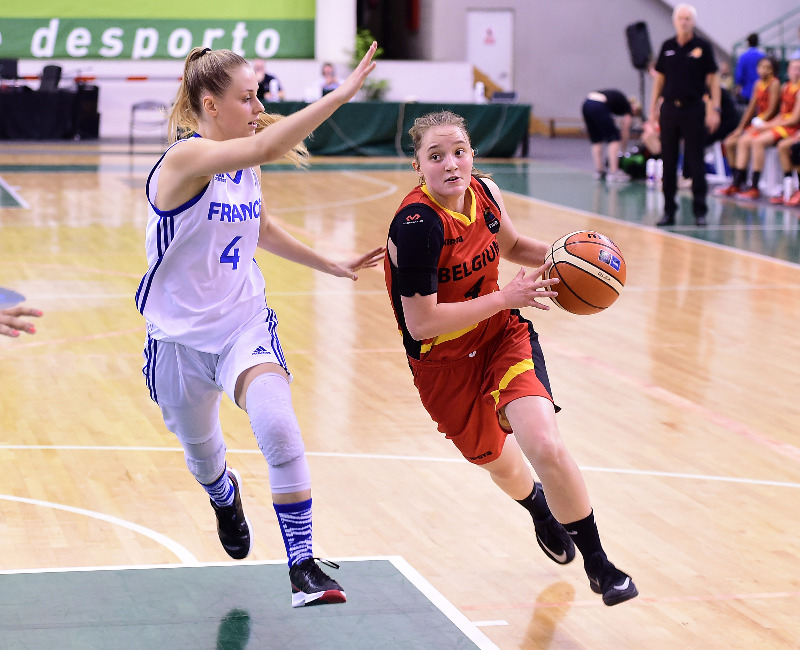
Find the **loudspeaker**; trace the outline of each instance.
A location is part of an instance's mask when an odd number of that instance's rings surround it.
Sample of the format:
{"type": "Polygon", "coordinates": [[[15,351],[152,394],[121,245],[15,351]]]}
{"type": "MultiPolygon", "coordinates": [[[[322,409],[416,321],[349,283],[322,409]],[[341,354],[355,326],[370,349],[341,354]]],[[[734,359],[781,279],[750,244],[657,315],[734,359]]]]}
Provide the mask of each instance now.
{"type": "Polygon", "coordinates": [[[626,34],[631,57],[632,65],[637,69],[642,70],[646,69],[649,64],[652,57],[652,51],[647,26],[645,22],[637,22],[626,27],[626,34]]]}

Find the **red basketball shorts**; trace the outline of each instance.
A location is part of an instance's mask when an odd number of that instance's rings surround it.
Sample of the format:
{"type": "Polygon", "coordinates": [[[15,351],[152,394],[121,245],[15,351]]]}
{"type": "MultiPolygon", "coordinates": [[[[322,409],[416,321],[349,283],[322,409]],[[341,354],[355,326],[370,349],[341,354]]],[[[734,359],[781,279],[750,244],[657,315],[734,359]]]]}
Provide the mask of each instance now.
{"type": "Polygon", "coordinates": [[[505,329],[478,349],[459,359],[444,361],[419,361],[408,358],[423,405],[442,433],[453,442],[465,458],[475,464],[482,465],[500,457],[506,435],[512,433],[503,415],[504,426],[499,422],[503,409],[510,401],[525,396],[540,396],[553,401],[543,355],[537,335],[531,324],[516,312],[511,311],[505,329]]]}

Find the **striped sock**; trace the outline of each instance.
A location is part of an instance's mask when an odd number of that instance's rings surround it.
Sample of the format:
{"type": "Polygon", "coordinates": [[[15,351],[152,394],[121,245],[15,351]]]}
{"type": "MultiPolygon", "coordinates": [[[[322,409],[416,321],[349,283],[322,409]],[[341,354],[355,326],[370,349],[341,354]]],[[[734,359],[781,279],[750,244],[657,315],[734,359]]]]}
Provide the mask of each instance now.
{"type": "Polygon", "coordinates": [[[290,567],[305,559],[313,557],[312,546],[312,499],[300,502],[288,504],[273,504],[276,513],[283,538],[290,567]]]}
{"type": "Polygon", "coordinates": [[[211,484],[201,484],[215,504],[221,507],[231,506],[234,502],[235,494],[233,483],[228,474],[227,467],[222,475],[215,481],[211,484]]]}

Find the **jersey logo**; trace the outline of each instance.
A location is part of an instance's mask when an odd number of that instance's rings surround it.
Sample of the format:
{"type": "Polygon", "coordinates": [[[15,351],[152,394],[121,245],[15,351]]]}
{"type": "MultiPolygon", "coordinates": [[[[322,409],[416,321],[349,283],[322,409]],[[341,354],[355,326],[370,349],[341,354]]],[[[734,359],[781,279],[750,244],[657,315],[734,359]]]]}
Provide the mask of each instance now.
{"type": "Polygon", "coordinates": [[[228,173],[220,174],[215,174],[215,180],[221,182],[225,183],[226,179],[230,179],[233,183],[238,185],[241,182],[243,170],[238,170],[234,176],[232,176],[228,173]]]}
{"type": "Polygon", "coordinates": [[[258,346],[251,355],[251,356],[264,354],[272,354],[271,350],[268,350],[262,346],[258,346]]]}
{"type": "Polygon", "coordinates": [[[484,212],[484,217],[487,227],[491,233],[495,234],[499,231],[500,225],[499,220],[493,213],[489,207],[487,207],[484,212]]]}

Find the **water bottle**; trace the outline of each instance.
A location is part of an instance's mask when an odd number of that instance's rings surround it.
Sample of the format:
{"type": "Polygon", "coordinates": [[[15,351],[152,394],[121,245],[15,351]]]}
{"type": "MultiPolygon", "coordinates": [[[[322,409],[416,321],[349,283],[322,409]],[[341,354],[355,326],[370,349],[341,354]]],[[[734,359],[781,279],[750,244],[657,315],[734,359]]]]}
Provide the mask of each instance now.
{"type": "Polygon", "coordinates": [[[279,94],[279,83],[277,79],[272,79],[269,83],[269,92],[271,101],[280,101],[279,94]]]}
{"type": "Polygon", "coordinates": [[[474,103],[478,104],[482,104],[486,103],[485,88],[485,84],[481,81],[476,81],[474,88],[474,103]]]}

